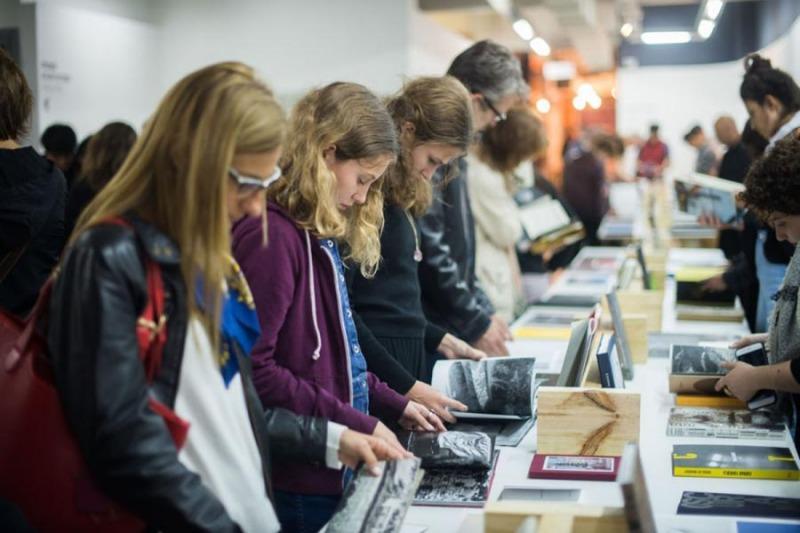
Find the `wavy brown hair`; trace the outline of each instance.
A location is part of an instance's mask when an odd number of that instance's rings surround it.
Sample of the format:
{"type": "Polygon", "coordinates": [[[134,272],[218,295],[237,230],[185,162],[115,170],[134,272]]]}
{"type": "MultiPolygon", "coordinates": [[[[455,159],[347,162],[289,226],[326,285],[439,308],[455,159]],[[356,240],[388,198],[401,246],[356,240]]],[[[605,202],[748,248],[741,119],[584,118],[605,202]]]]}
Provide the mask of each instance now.
{"type": "MultiPolygon", "coordinates": [[[[382,189],[385,201],[411,211],[414,216],[420,216],[426,212],[432,201],[432,183],[411,175],[412,169],[411,151],[417,146],[428,143],[435,143],[456,148],[465,153],[473,136],[472,110],[468,92],[460,82],[451,76],[439,77],[422,77],[406,83],[398,94],[387,100],[387,108],[393,119],[401,142],[401,153],[396,163],[388,170],[382,185],[382,189]],[[401,134],[404,124],[413,125],[413,133],[401,134]]],[[[448,167],[445,178],[450,178],[448,167]]]]}
{"type": "Polygon", "coordinates": [[[371,185],[365,204],[352,206],[347,213],[340,212],[335,198],[337,183],[336,176],[326,165],[323,153],[328,146],[336,146],[335,155],[338,160],[361,160],[367,162],[389,155],[396,157],[399,152],[399,145],[393,121],[380,99],[363,86],[354,83],[336,82],[311,92],[299,101],[293,111],[285,150],[281,162],[283,175],[268,191],[268,198],[282,207],[300,227],[310,231],[319,237],[338,239],[346,244],[346,259],[357,263],[365,277],[374,276],[380,260],[380,235],[383,225],[383,198],[380,183],[371,185]]]}
{"type": "Polygon", "coordinates": [[[547,141],[543,125],[539,118],[526,106],[517,106],[508,111],[506,119],[489,128],[485,131],[475,149],[478,158],[503,176],[507,189],[513,192],[514,184],[513,173],[521,163],[531,159],[547,147],[547,141]]]}
{"type": "Polygon", "coordinates": [[[235,155],[267,152],[277,149],[283,142],[286,128],[285,115],[270,89],[256,77],[253,68],[241,63],[227,62],[205,67],[184,77],[170,89],[146,124],[142,133],[116,175],[97,195],[80,216],[72,236],[73,241],[87,228],[108,218],[134,212],[149,221],[171,238],[180,247],[182,276],[187,288],[188,310],[202,321],[215,345],[218,340],[223,281],[230,269],[230,226],[226,201],[229,184],[228,170],[235,155]],[[204,310],[197,305],[194,288],[202,279],[204,310]]]}
{"type": "Polygon", "coordinates": [[[745,178],[745,191],[739,194],[739,198],[763,220],[767,221],[772,213],[779,212],[791,215],[800,215],[800,139],[797,135],[792,134],[777,142],[769,153],[754,162],[745,178]]]}

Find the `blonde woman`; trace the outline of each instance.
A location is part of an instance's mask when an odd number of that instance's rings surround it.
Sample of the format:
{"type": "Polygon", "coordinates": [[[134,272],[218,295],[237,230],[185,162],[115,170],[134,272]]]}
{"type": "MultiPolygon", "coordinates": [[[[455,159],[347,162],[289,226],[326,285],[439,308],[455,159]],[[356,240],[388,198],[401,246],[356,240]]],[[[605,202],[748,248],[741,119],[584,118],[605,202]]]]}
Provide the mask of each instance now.
{"type": "MultiPolygon", "coordinates": [[[[355,430],[396,442],[394,435],[378,418],[431,430],[435,428],[426,418],[430,414],[418,404],[405,399],[367,371],[348,299],[342,260],[349,260],[366,276],[374,275],[380,259],[380,230],[383,224],[383,204],[380,187],[374,186],[397,156],[398,144],[393,121],[380,100],[361,85],[337,82],[307,94],[294,109],[286,151],[281,163],[284,175],[268,190],[268,236],[266,248],[261,220],[247,219],[234,227],[234,252],[253,290],[263,333],[253,351],[255,385],[264,406],[284,407],[300,414],[323,416],[355,430]]],[[[332,514],[349,474],[288,462],[276,466],[273,474],[281,526],[288,531],[317,531],[332,514]]]]}
{"type": "MultiPolygon", "coordinates": [[[[249,291],[230,255],[229,233],[231,222],[247,214],[262,213],[264,184],[274,175],[285,133],[285,118],[271,91],[254,77],[251,67],[237,63],[221,63],[196,71],[178,82],[166,95],[115,178],[91,202],[79,220],[52,294],[48,341],[56,383],[67,419],[85,460],[102,491],[156,530],[231,531],[278,531],[280,527],[270,499],[270,456],[336,464],[337,453],[327,453],[328,427],[324,420],[298,417],[282,409],[264,412],[252,388],[249,351],[258,335],[258,325],[249,291]],[[166,339],[159,367],[145,369],[139,357],[136,322],[148,302],[147,270],[157,264],[165,293],[166,339]],[[152,399],[158,400],[189,425],[185,441],[179,451],[162,418],[153,409],[152,399]],[[113,217],[123,217],[124,223],[108,223],[113,217]]],[[[399,457],[402,453],[372,438],[345,432],[337,455],[353,466],[362,458],[375,462],[365,446],[385,457],[399,457]]]]}
{"type": "MultiPolygon", "coordinates": [[[[375,277],[365,276],[351,268],[350,285],[354,308],[384,349],[395,357],[413,380],[429,380],[429,358],[438,352],[450,358],[482,358],[484,354],[426,319],[422,306],[418,269],[422,256],[416,219],[426,212],[432,201],[432,180],[437,171],[465,154],[473,136],[472,112],[467,90],[457,79],[447,76],[415,79],[406,84],[401,92],[388,100],[387,107],[394,121],[401,144],[401,154],[397,162],[387,172],[382,184],[385,225],[381,235],[382,263],[375,277]]],[[[437,415],[451,422],[456,421],[446,408],[465,409],[460,403],[448,399],[446,405],[434,408],[437,415]]]]}

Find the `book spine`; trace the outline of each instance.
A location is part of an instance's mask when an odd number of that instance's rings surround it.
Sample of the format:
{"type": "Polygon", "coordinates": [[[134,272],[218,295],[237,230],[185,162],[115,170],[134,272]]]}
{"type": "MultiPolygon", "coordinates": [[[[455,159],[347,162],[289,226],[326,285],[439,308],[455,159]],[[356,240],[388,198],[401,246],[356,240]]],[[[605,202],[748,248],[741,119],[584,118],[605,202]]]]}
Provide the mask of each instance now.
{"type": "Polygon", "coordinates": [[[612,374],[610,355],[608,352],[597,352],[597,359],[602,388],[614,388],[615,386],[612,374]]]}
{"type": "Polygon", "coordinates": [[[794,470],[789,471],[777,470],[748,469],[726,468],[694,467],[689,467],[673,466],[673,476],[678,477],[698,477],[721,478],[758,479],[781,480],[796,480],[800,479],[800,471],[794,470]]]}

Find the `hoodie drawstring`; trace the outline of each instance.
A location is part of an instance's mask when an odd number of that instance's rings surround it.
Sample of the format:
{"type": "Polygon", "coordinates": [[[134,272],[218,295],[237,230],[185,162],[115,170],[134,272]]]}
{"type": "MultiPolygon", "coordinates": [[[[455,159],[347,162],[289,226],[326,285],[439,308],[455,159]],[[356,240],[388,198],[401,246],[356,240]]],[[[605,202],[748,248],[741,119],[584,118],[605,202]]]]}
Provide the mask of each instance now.
{"type": "Polygon", "coordinates": [[[312,360],[317,360],[320,358],[321,342],[321,336],[317,320],[316,303],[314,285],[314,275],[312,251],[310,235],[307,229],[305,232],[308,256],[309,274],[309,282],[312,316],[315,333],[317,341],[317,345],[312,355],[312,360]]]}

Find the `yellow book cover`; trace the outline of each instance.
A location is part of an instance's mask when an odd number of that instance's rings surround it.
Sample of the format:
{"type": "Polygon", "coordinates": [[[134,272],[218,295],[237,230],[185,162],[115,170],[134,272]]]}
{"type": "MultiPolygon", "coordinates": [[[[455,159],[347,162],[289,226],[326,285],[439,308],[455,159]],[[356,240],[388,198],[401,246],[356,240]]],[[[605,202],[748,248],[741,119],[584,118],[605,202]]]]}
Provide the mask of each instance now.
{"type": "Polygon", "coordinates": [[[750,479],[800,480],[800,471],[792,454],[788,448],[757,446],[731,446],[715,445],[673,445],[672,465],[674,477],[716,477],[750,479]]]}
{"type": "Polygon", "coordinates": [[[571,331],[570,328],[547,327],[537,326],[519,326],[513,330],[514,338],[518,340],[538,340],[542,339],[555,340],[569,340],[571,331]]]}
{"type": "Polygon", "coordinates": [[[676,394],[675,405],[680,406],[704,407],[730,409],[746,409],[746,403],[736,398],[722,395],[681,394],[676,394]]]}

